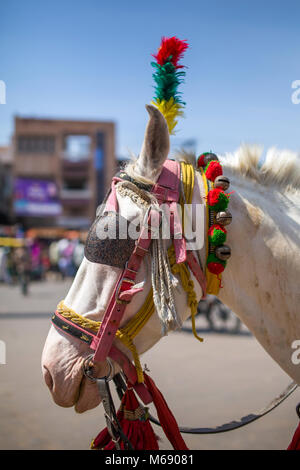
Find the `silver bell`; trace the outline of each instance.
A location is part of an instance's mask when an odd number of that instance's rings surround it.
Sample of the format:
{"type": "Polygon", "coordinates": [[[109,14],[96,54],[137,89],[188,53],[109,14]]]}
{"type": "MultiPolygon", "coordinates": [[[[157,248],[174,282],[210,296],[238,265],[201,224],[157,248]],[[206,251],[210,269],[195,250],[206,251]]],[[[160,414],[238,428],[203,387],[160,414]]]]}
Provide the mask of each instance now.
{"type": "Polygon", "coordinates": [[[230,184],[229,178],[223,175],[222,175],[215,177],[214,186],[216,188],[220,188],[224,190],[225,191],[229,188],[230,184]]]}
{"type": "Polygon", "coordinates": [[[225,226],[230,224],[232,221],[232,214],[227,210],[225,211],[221,211],[217,213],[216,212],[215,220],[216,218],[216,223],[218,223],[225,226]]]}
{"type": "Polygon", "coordinates": [[[205,166],[211,161],[217,161],[219,160],[217,156],[213,153],[207,153],[204,157],[203,159],[205,166]]]}
{"type": "Polygon", "coordinates": [[[216,248],[215,253],[216,257],[221,260],[225,261],[229,259],[231,255],[231,248],[227,245],[221,245],[216,248]]]}

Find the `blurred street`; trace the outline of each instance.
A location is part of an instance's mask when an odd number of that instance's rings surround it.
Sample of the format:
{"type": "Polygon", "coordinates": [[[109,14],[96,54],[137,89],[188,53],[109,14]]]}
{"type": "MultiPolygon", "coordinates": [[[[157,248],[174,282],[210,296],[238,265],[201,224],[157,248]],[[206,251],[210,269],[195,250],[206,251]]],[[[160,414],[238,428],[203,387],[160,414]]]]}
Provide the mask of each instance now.
{"type": "MultiPolygon", "coordinates": [[[[88,449],[91,440],[104,426],[103,410],[101,406],[82,415],[76,414],[73,409],[61,409],[51,401],[50,395],[42,379],[40,362],[43,345],[50,325],[50,316],[56,305],[67,294],[71,281],[31,283],[28,296],[23,297],[18,286],[0,286],[0,340],[5,341],[7,349],[7,365],[0,365],[0,449],[88,449]]],[[[206,331],[203,324],[205,342],[201,344],[188,332],[176,332],[161,340],[157,346],[142,357],[142,364],[146,363],[153,378],[165,396],[169,405],[180,424],[191,426],[214,426],[238,418],[263,407],[284,389],[291,380],[264,351],[252,336],[245,334],[241,335],[217,334],[206,331]]],[[[298,421],[294,407],[300,399],[300,391],[297,391],[270,414],[258,421],[239,430],[211,436],[184,436],[187,444],[192,449],[285,449],[290,442],[298,421]]],[[[159,444],[162,449],[170,449],[164,437],[159,444]]],[[[162,432],[155,427],[155,432],[162,436],[162,432]]]]}

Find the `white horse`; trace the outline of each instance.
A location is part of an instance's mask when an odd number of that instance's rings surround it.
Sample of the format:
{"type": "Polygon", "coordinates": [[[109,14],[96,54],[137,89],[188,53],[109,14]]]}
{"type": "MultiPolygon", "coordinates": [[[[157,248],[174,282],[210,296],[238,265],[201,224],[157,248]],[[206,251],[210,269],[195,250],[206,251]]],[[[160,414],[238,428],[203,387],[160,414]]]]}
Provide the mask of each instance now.
{"type": "MultiPolygon", "coordinates": [[[[300,293],[299,289],[300,269],[299,193],[300,169],[298,156],[291,152],[270,150],[262,167],[257,168],[261,152],[259,148],[242,147],[234,154],[220,157],[225,175],[230,178],[233,193],[230,199],[230,209],[234,220],[228,229],[228,240],[232,250],[232,255],[223,274],[223,286],[219,298],[230,307],[248,327],[268,353],[291,378],[300,384],[300,366],[291,360],[295,351],[292,346],[295,340],[300,340],[300,293]]],[[[90,353],[88,346],[51,326],[43,351],[42,366],[44,377],[54,400],[58,405],[66,407],[74,406],[78,413],[96,407],[100,402],[100,398],[95,384],[83,377],[81,366],[83,361],[90,353]]],[[[90,262],[84,258],[64,303],[79,314],[97,321],[101,320],[121,271],[117,268],[90,262]]],[[[169,152],[169,135],[165,119],[155,107],[146,106],[150,116],[141,152],[136,162],[129,165],[126,171],[137,180],[155,183],[169,152]]],[[[149,254],[144,259],[137,277],[137,282],[145,281],[144,290],[135,295],[127,308],[120,327],[124,326],[137,312],[143,304],[151,285],[149,254]]],[[[161,325],[156,311],[134,340],[139,353],[147,352],[161,337],[161,325]]],[[[142,209],[126,196],[117,194],[120,214],[130,221],[139,215],[142,209]]],[[[176,307],[183,321],[190,315],[185,292],[179,285],[175,297],[176,307]]],[[[195,172],[195,184],[193,196],[193,204],[205,203],[203,183],[199,173],[195,172]]],[[[198,299],[202,297],[201,289],[191,273],[198,299]]],[[[103,376],[107,370],[106,363],[99,363],[98,373],[103,376]]],[[[205,266],[205,245],[198,254],[205,266]]],[[[119,342],[117,346],[131,358],[130,352],[119,342]]]]}

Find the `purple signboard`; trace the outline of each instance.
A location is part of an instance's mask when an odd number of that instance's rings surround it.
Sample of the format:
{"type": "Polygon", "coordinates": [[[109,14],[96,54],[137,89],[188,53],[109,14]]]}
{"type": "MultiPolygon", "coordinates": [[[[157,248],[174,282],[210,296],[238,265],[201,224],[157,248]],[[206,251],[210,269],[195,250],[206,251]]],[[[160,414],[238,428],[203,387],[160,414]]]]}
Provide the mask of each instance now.
{"type": "Polygon", "coordinates": [[[54,182],[43,180],[38,180],[18,178],[15,180],[14,193],[14,210],[17,215],[38,216],[56,216],[61,214],[61,204],[58,198],[58,193],[56,184],[54,182]]]}

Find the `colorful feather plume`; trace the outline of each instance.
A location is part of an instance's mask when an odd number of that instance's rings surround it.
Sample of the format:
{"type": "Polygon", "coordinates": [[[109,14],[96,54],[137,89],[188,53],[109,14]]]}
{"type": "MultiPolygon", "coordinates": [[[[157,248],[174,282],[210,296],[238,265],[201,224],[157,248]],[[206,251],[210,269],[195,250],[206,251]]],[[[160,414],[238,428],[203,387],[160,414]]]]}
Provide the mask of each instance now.
{"type": "Polygon", "coordinates": [[[178,87],[184,80],[185,72],[182,70],[184,66],[178,64],[188,46],[187,40],[180,40],[174,36],[170,38],[162,38],[161,44],[157,54],[152,54],[156,61],[151,63],[155,70],[153,76],[155,83],[155,95],[152,102],[161,112],[164,116],[167,122],[170,134],[174,134],[174,129],[177,123],[176,118],[183,115],[183,109],[185,105],[180,96],[182,94],[178,91],[178,87]]]}

